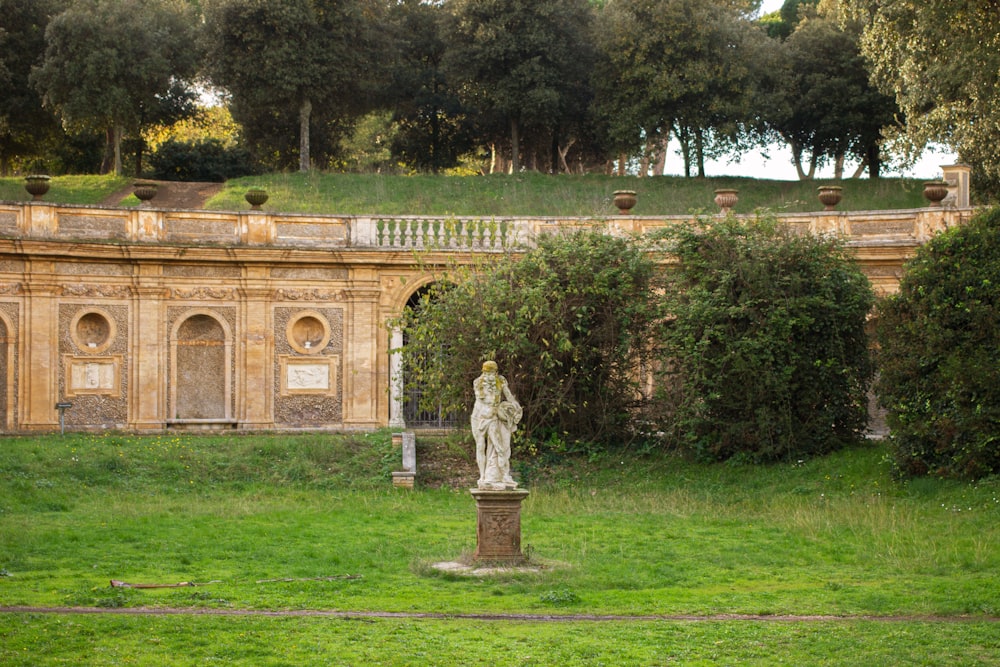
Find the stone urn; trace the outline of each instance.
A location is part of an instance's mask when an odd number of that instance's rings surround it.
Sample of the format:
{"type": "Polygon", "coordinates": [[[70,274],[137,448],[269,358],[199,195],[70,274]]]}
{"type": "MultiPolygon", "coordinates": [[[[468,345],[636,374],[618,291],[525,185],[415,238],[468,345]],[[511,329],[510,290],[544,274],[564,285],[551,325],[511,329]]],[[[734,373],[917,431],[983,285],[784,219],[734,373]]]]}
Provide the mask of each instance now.
{"type": "Polygon", "coordinates": [[[826,211],[833,211],[842,199],[842,186],[818,186],[818,199],[824,206],[826,211]]]}
{"type": "Polygon", "coordinates": [[[157,193],[158,186],[155,182],[141,181],[137,181],[133,183],[133,191],[136,198],[140,200],[140,205],[142,205],[154,198],[157,193]]]}
{"type": "Polygon", "coordinates": [[[33,200],[41,200],[50,188],[50,177],[47,175],[39,175],[29,175],[25,177],[25,188],[28,193],[32,195],[33,200]]]}
{"type": "Polygon", "coordinates": [[[631,210],[637,203],[637,196],[635,191],[625,190],[620,190],[613,193],[613,205],[618,208],[621,215],[626,215],[630,214],[631,210]]]}
{"type": "Polygon", "coordinates": [[[722,215],[728,214],[738,201],[738,190],[734,189],[715,189],[715,194],[714,201],[719,208],[722,215]]]}
{"type": "Polygon", "coordinates": [[[251,188],[244,195],[245,199],[251,206],[252,210],[261,210],[262,205],[267,201],[269,197],[266,191],[260,188],[251,188]]]}
{"type": "Polygon", "coordinates": [[[933,181],[924,183],[923,195],[929,202],[929,206],[934,207],[941,207],[943,200],[948,196],[948,183],[941,181],[933,181]]]}

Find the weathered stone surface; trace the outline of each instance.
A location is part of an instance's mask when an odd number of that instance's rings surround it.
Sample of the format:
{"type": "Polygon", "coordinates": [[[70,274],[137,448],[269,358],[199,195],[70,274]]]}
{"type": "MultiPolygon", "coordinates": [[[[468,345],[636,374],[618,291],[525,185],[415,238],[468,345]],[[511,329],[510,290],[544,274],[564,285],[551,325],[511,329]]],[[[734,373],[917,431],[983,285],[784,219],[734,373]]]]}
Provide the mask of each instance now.
{"type": "MultiPolygon", "coordinates": [[[[387,330],[386,321],[400,313],[414,292],[434,280],[441,266],[478,261],[477,253],[497,252],[508,241],[528,243],[538,233],[592,226],[597,221],[581,218],[532,218],[489,221],[418,218],[341,217],[257,212],[185,211],[9,202],[0,203],[0,431],[58,429],[57,403],[72,393],[74,406],[64,414],[69,427],[157,430],[192,421],[244,429],[375,428],[389,424],[391,407],[402,403],[391,369],[392,336],[401,344],[401,333],[387,330]]],[[[896,291],[903,262],[932,235],[972,217],[972,208],[948,208],[821,214],[784,214],[778,217],[803,233],[844,233],[857,260],[880,293],[896,291]]],[[[610,234],[642,233],[684,221],[684,217],[617,216],[605,225],[610,234]]]]}
{"type": "Polygon", "coordinates": [[[521,528],[520,515],[522,502],[529,494],[527,490],[517,489],[501,491],[475,488],[470,491],[476,501],[477,509],[477,545],[474,557],[476,561],[516,564],[523,563],[525,558],[521,550],[521,528]]]}

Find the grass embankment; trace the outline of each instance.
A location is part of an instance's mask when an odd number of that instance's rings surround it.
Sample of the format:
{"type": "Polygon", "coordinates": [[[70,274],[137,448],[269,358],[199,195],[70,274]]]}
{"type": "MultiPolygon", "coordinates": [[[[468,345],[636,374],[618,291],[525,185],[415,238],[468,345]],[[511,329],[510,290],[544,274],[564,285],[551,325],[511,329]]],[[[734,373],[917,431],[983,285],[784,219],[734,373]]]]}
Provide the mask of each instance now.
{"type": "MultiPolygon", "coordinates": [[[[475,510],[468,489],[469,443],[455,439],[436,448],[451,450],[454,469],[435,468],[434,480],[453,479],[441,488],[393,489],[387,474],[399,464],[385,433],[363,435],[211,436],[69,435],[0,440],[0,605],[211,610],[321,610],[464,614],[763,615],[821,615],[823,621],[671,620],[515,622],[460,619],[370,619],[127,615],[0,614],[0,664],[52,664],[86,655],[86,664],[192,664],[214,659],[247,664],[510,664],[516,665],[669,664],[995,664],[1000,658],[1000,580],[1000,479],[970,485],[937,480],[892,481],[881,448],[848,451],[821,459],[764,467],[692,464],[670,456],[634,457],[627,453],[547,467],[521,462],[520,475],[532,489],[523,511],[523,544],[540,571],[468,577],[439,573],[430,564],[459,558],[475,547],[475,510]],[[110,587],[111,579],[135,583],[196,582],[202,586],[146,590],[110,587]]],[[[420,439],[417,464],[430,464],[430,440],[420,439]]]]}
{"type": "MultiPolygon", "coordinates": [[[[124,177],[90,175],[70,175],[51,178],[49,191],[44,197],[44,201],[56,203],[89,205],[98,204],[106,197],[127,186],[135,179],[124,177]]],[[[24,179],[16,177],[0,178],[0,201],[21,201],[33,199],[24,188],[24,179]]]]}
{"type": "MultiPolygon", "coordinates": [[[[746,178],[685,179],[677,177],[649,178],[526,174],[464,177],[424,176],[395,176],[307,173],[266,175],[229,181],[223,190],[207,202],[208,209],[239,210],[250,208],[243,197],[249,187],[265,187],[270,197],[264,208],[273,211],[342,215],[530,216],[601,217],[618,214],[611,202],[614,190],[629,189],[639,193],[635,215],[689,214],[694,211],[715,212],[714,189],[733,188],[739,189],[738,213],[749,213],[761,207],[780,212],[820,211],[816,187],[833,181],[802,182],[757,180],[746,178]]],[[[922,197],[922,180],[888,178],[875,181],[864,179],[835,182],[844,188],[844,199],[838,210],[880,210],[922,207],[927,203],[922,197]]],[[[45,202],[97,205],[108,195],[128,185],[131,179],[96,176],[55,176],[45,202]]],[[[0,200],[30,200],[20,178],[1,178],[0,200]]],[[[136,199],[128,196],[121,205],[136,205],[136,199]]]]}
{"type": "MultiPolygon", "coordinates": [[[[264,187],[271,197],[264,208],[281,211],[329,214],[356,214],[407,215],[604,217],[618,214],[611,201],[615,190],[635,190],[638,202],[632,213],[653,216],[719,210],[713,201],[716,188],[735,188],[740,190],[736,213],[749,213],[761,207],[780,212],[818,211],[823,208],[817,199],[817,186],[828,182],[771,181],[742,178],[685,179],[678,177],[639,178],[631,177],[548,175],[534,173],[465,177],[316,174],[275,174],[229,181],[223,191],[207,203],[210,209],[247,209],[243,196],[249,187],[264,187]]],[[[913,208],[927,205],[922,196],[923,181],[904,179],[850,180],[835,182],[845,190],[840,210],[875,210],[913,208]]]]}

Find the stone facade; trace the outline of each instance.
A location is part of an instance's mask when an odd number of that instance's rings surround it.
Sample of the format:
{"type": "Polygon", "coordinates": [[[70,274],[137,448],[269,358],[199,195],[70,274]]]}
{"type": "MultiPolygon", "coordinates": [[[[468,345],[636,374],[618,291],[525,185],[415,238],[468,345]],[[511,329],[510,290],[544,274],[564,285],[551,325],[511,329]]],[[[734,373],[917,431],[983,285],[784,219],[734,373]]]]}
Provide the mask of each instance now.
{"type": "MultiPolygon", "coordinates": [[[[639,233],[685,220],[681,217],[616,216],[606,220],[537,218],[500,220],[310,216],[262,212],[219,212],[65,206],[38,202],[0,203],[0,430],[7,432],[58,429],[57,401],[74,404],[64,413],[67,428],[158,430],[171,428],[260,429],[369,429],[401,422],[399,395],[393,392],[391,348],[401,340],[385,323],[401,312],[412,293],[436,279],[436,268],[527,242],[540,233],[603,224],[611,234],[639,233]]],[[[779,216],[800,233],[844,233],[877,290],[895,291],[904,260],[933,233],[969,218],[972,209],[947,208],[878,212],[828,212],[779,216]]]]}

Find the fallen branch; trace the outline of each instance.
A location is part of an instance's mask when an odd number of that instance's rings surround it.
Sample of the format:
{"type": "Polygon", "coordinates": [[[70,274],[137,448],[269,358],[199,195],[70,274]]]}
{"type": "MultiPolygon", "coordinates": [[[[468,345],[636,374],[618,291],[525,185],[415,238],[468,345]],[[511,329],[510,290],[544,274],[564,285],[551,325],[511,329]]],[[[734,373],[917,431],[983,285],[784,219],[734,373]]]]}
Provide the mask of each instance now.
{"type": "Polygon", "coordinates": [[[353,575],[347,574],[345,575],[341,575],[325,576],[305,578],[282,578],[258,580],[256,583],[294,582],[313,581],[353,580],[362,578],[362,575],[353,575]]]}
{"type": "Polygon", "coordinates": [[[112,588],[148,589],[190,587],[202,586],[212,584],[222,583],[221,581],[215,580],[201,583],[189,582],[183,582],[171,584],[137,584],[129,583],[117,580],[111,580],[110,584],[112,588]]]}

